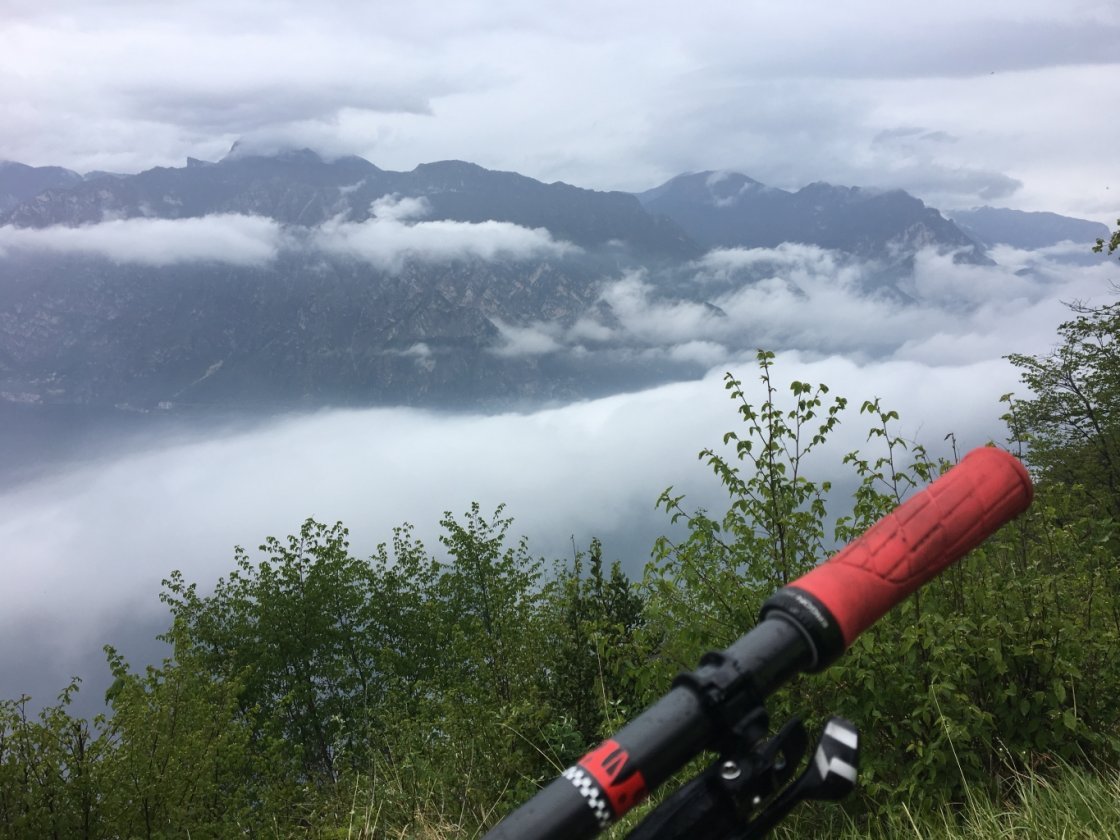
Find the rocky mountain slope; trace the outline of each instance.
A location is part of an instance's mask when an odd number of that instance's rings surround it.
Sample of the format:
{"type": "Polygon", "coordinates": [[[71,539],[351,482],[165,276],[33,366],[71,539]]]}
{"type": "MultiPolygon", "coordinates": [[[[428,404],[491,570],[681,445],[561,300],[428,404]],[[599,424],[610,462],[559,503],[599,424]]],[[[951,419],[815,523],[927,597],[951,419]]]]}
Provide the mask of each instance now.
{"type": "Polygon", "coordinates": [[[679,176],[638,196],[646,210],[669,217],[704,248],[774,247],[784,242],[800,242],[882,262],[886,268],[907,268],[914,251],[927,246],[956,250],[962,262],[990,264],[981,247],[939,212],[901,190],[882,191],[815,183],[793,192],[768,187],[742,174],[723,172],[704,172],[679,176]]]}
{"type": "Polygon", "coordinates": [[[33,167],[11,161],[0,161],[0,216],[7,213],[28,199],[52,189],[64,190],[80,183],[84,179],[78,173],[59,167],[33,167]]]}

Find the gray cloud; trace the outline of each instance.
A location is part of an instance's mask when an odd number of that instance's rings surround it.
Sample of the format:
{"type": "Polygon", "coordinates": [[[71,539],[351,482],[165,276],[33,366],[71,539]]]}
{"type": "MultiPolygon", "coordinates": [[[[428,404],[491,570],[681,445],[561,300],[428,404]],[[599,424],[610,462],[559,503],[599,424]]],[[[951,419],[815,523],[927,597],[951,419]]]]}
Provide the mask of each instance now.
{"type": "MultiPolygon", "coordinates": [[[[769,185],[795,190],[812,181],[905,189],[935,207],[973,206],[1017,195],[1024,180],[987,163],[989,159],[1003,168],[1015,164],[1006,147],[1000,152],[981,147],[987,140],[952,123],[920,128],[909,125],[881,127],[883,119],[893,117],[895,110],[929,109],[929,117],[941,118],[941,109],[949,110],[952,98],[967,101],[976,97],[976,91],[966,92],[967,83],[954,79],[922,82],[931,91],[924,105],[905,104],[911,83],[860,83],[842,79],[749,79],[727,88],[683,90],[660,111],[652,137],[641,142],[645,154],[658,161],[667,177],[691,169],[724,169],[741,172],[769,185]],[[697,168],[698,149],[703,149],[705,165],[697,168]]],[[[1018,108],[1008,108],[1007,120],[1018,108]]]]}
{"type": "Polygon", "coordinates": [[[984,202],[992,202],[1012,196],[1024,186],[1022,181],[1002,173],[960,164],[948,165],[939,158],[943,145],[959,143],[960,139],[942,131],[905,128],[880,132],[870,144],[883,186],[901,186],[923,197],[934,206],[958,206],[970,196],[974,196],[984,202]]]}
{"type": "Polygon", "coordinates": [[[872,144],[893,143],[900,141],[930,143],[955,143],[960,139],[943,131],[931,131],[918,127],[903,127],[899,128],[880,131],[872,140],[872,144]]]}
{"type": "Polygon", "coordinates": [[[423,161],[454,158],[590,187],[642,190],[684,171],[732,168],[785,188],[819,180],[907,188],[934,203],[957,208],[1012,195],[1020,208],[1113,215],[1094,162],[1110,159],[1111,115],[1099,106],[1096,93],[1120,80],[1120,13],[1110,0],[965,3],[905,6],[872,0],[827,9],[806,0],[769,6],[713,2],[683,18],[670,8],[624,0],[607,8],[582,0],[547,13],[510,3],[358,4],[243,3],[232,7],[194,0],[164,10],[129,1],[84,5],[68,0],[44,6],[9,3],[1,27],[0,73],[13,82],[0,91],[0,156],[32,163],[123,171],[217,157],[240,135],[296,139],[337,153],[356,152],[387,168],[408,169],[423,161]],[[924,126],[914,151],[880,141],[901,127],[924,126]]]}
{"type": "Polygon", "coordinates": [[[1115,23],[1054,19],[1014,20],[995,12],[989,17],[965,15],[962,9],[936,8],[931,15],[903,15],[878,22],[871,32],[857,32],[868,23],[849,7],[835,10],[831,33],[819,24],[796,31],[786,30],[781,40],[770,41],[770,49],[752,50],[747,61],[736,61],[737,66],[778,76],[825,76],[859,79],[894,79],[944,77],[971,77],[1068,65],[1108,65],[1116,63],[1116,45],[1120,40],[1120,27],[1115,23]]]}
{"type": "Polygon", "coordinates": [[[188,127],[199,132],[250,134],[256,131],[311,121],[331,121],[344,109],[351,109],[393,113],[431,114],[430,98],[417,92],[406,90],[381,90],[355,83],[336,83],[320,88],[304,80],[262,81],[254,85],[242,86],[217,83],[209,89],[191,88],[180,90],[150,84],[125,91],[126,108],[138,118],[188,127]]]}
{"type": "Polygon", "coordinates": [[[875,177],[879,186],[903,188],[922,198],[928,205],[940,208],[945,207],[974,206],[978,204],[1005,201],[1018,193],[1024,185],[1023,181],[1003,173],[964,166],[950,166],[927,157],[923,162],[901,161],[885,166],[875,177]]]}

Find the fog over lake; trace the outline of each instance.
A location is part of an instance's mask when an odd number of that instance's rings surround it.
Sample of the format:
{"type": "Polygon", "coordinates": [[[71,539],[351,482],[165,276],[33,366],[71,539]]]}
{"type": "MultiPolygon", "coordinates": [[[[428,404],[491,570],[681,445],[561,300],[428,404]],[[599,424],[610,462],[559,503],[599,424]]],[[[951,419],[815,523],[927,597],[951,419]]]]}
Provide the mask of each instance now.
{"type": "MultiPolygon", "coordinates": [[[[292,534],[306,517],[349,525],[354,553],[368,556],[400,523],[411,522],[430,549],[438,551],[438,521],[444,510],[460,514],[476,500],[487,513],[502,503],[535,555],[562,560],[598,535],[608,557],[639,575],[655,536],[667,532],[668,520],[653,504],[669,484],[688,494],[688,504],[722,510],[720,486],[695,456],[738,425],[736,411],[721,383],[726,369],[756,383],[753,353],[736,352],[718,360],[704,379],[535,411],[488,415],[403,409],[331,410],[274,418],[139,419],[122,429],[110,419],[59,421],[55,429],[19,429],[12,420],[3,435],[9,453],[0,494],[0,534],[6,583],[0,595],[0,696],[51,699],[74,674],[85,679],[80,709],[97,712],[107,676],[100,647],[117,644],[138,664],[160,651],[151,638],[167,625],[167,614],[158,598],[161,580],[176,568],[205,590],[231,568],[234,545],[253,549],[267,536],[292,534]]],[[[821,288],[803,297],[759,292],[759,305],[741,315],[762,344],[779,350],[774,377],[824,383],[851,402],[834,440],[815,460],[816,477],[843,481],[842,454],[866,444],[866,419],[857,414],[861,400],[876,397],[901,413],[900,434],[947,453],[946,434],[954,433],[962,450],[1002,437],[1000,394],[1022,390],[1007,352],[1046,353],[1055,343],[1055,327],[1070,314],[1063,301],[1108,299],[1116,270],[1109,264],[1074,267],[1049,262],[1046,256],[996,249],[1001,268],[952,267],[916,280],[914,304],[875,300],[821,288]],[[1035,269],[1028,278],[1011,271],[1028,263],[1035,269]]],[[[675,345],[692,340],[687,310],[642,310],[635,304],[633,330],[662,330],[675,345]]]]}

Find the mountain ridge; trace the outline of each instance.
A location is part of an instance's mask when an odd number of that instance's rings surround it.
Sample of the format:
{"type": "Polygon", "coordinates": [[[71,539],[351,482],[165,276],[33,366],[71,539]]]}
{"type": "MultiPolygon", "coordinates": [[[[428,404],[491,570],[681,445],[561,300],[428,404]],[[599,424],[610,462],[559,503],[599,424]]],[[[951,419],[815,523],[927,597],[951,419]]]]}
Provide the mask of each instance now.
{"type": "MultiPolygon", "coordinates": [[[[767,186],[740,173],[708,172],[680,176],[641,194],[595,191],[452,160],[420,164],[408,173],[386,170],[355,156],[327,160],[309,149],[264,156],[236,147],[219,162],[188,159],[183,167],[157,167],[137,174],[75,173],[59,168],[0,166],[0,196],[16,197],[0,218],[0,401],[157,409],[205,406],[302,407],[383,404],[490,407],[582,398],[703,374],[724,314],[719,304],[771,276],[792,252],[781,243],[798,241],[814,248],[808,258],[859,279],[857,292],[907,304],[903,280],[918,252],[929,247],[976,264],[991,263],[978,246],[940,213],[907,193],[813,183],[793,193],[767,186]],[[630,330],[625,320],[689,309],[714,334],[670,347],[655,327],[630,330]],[[207,242],[247,248],[245,259],[207,259],[207,242]],[[720,249],[770,249],[776,254],[721,258],[720,249]],[[179,258],[152,258],[159,247],[178,248],[179,258]],[[143,243],[148,258],[128,259],[143,243]]],[[[755,339],[739,334],[721,339],[743,349],[755,339]]]]}
{"type": "Polygon", "coordinates": [[[1109,228],[1105,224],[1043,211],[1024,211],[984,206],[967,210],[950,211],[949,215],[957,225],[988,247],[1004,244],[1025,249],[1035,249],[1053,246],[1065,241],[1094,241],[1098,238],[1108,238],[1109,228]]]}
{"type": "Polygon", "coordinates": [[[666,215],[706,248],[773,248],[785,242],[799,242],[882,262],[887,266],[906,271],[915,251],[929,244],[956,251],[960,262],[993,265],[982,247],[936,210],[903,190],[878,190],[814,182],[794,192],[769,187],[740,173],[708,171],[678,176],[637,196],[648,211],[666,215]]]}
{"type": "Polygon", "coordinates": [[[504,221],[532,228],[540,226],[581,247],[598,248],[615,239],[662,258],[681,259],[698,256],[699,248],[671,223],[649,216],[630,193],[590,191],[560,182],[545,184],[517,173],[492,171],[466,161],[442,161],[420,164],[408,173],[384,170],[356,155],[327,161],[309,149],[268,156],[232,153],[216,163],[193,161],[182,167],[158,167],[112,180],[80,181],[64,188],[52,187],[0,213],[0,223],[24,227],[94,224],[105,218],[191,218],[229,212],[263,215],[283,223],[308,227],[339,218],[358,223],[369,219],[372,202],[390,195],[427,198],[432,218],[466,222],[504,221]]]}

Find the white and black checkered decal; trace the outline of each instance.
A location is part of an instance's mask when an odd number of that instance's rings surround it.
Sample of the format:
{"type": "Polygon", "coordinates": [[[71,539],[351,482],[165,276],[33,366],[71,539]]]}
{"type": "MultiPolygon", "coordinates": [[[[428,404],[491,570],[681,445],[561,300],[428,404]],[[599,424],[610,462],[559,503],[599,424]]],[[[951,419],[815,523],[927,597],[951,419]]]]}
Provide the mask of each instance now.
{"type": "Polygon", "coordinates": [[[565,770],[562,776],[570,781],[592,810],[602,830],[608,827],[613,819],[609,804],[599,785],[593,777],[578,766],[572,766],[565,770]]]}

